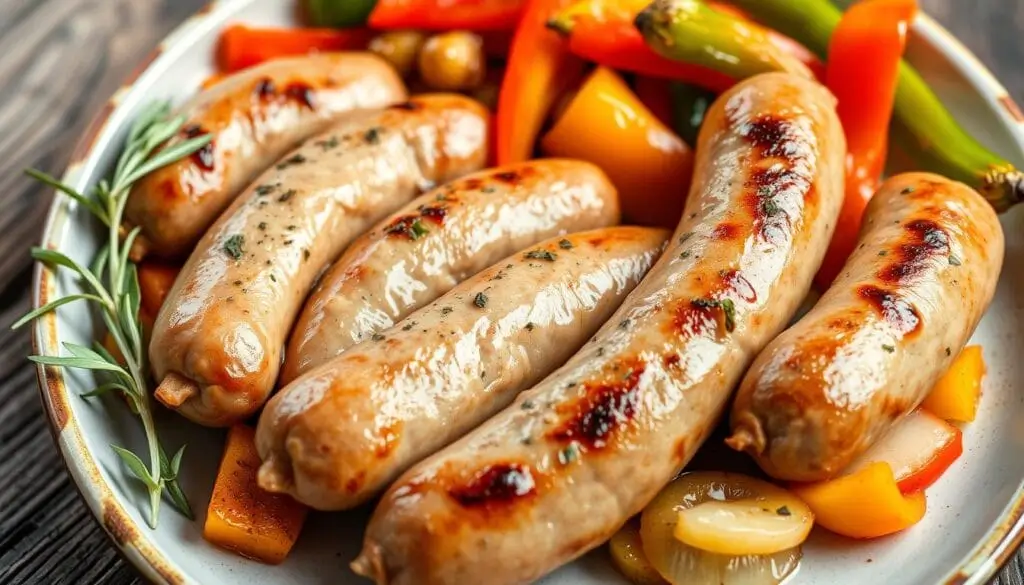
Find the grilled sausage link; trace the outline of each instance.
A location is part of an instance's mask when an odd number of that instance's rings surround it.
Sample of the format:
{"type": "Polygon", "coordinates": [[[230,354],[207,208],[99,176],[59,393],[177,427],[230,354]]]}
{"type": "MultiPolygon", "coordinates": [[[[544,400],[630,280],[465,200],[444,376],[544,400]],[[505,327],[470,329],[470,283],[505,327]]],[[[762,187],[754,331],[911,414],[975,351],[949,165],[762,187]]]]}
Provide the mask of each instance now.
{"type": "Polygon", "coordinates": [[[350,246],[320,282],[304,308],[291,337],[280,381],[282,385],[326,362],[440,296],[460,282],[514,252],[555,235],[618,224],[619,208],[615,188],[599,168],[581,161],[547,159],[527,162],[487,171],[455,181],[426,194],[390,216],[350,246]]]}
{"type": "Polygon", "coordinates": [[[985,200],[968,186],[935,175],[911,172],[888,179],[868,205],[858,247],[831,288],[805,317],[771,343],[754,364],[741,385],[731,414],[732,435],[728,443],[751,454],[768,474],[780,479],[803,481],[824,480],[837,474],[919,404],[966,343],[993,297],[1003,257],[1003,234],[995,212],[985,200]]]}
{"type": "Polygon", "coordinates": [[[295,381],[268,403],[257,428],[257,447],[264,462],[258,475],[261,488],[287,493],[309,506],[332,510],[350,508],[375,495],[405,469],[465,433],[514,400],[515,396],[561,365],[609,317],[657,259],[669,234],[665,230],[618,226],[553,238],[497,263],[396,325],[295,381]]]}
{"type": "Polygon", "coordinates": [[[170,143],[210,133],[213,141],[193,155],[162,168],[141,179],[131,193],[125,212],[127,226],[140,226],[142,230],[131,251],[135,261],[150,252],[161,257],[186,257],[207,228],[241,191],[264,170],[311,135],[319,133],[344,114],[355,110],[380,108],[406,99],[405,87],[388,63],[369,53],[326,53],[306,57],[275,60],[233,75],[200,94],[178,110],[187,118],[180,135],[170,143]]]}
{"type": "Polygon", "coordinates": [[[563,367],[469,435],[408,471],[387,491],[370,521],[361,555],[351,566],[358,573],[391,585],[519,584],[529,582],[600,544],[649,501],[686,464],[714,426],[742,374],[758,351],[784,326],[805,295],[826,248],[842,200],[845,142],[831,95],[817,83],[781,72],[752,77],[722,95],[709,111],[699,137],[695,177],[681,223],[661,260],[592,340],[563,367]]]}
{"type": "Polygon", "coordinates": [[[425,189],[481,168],[486,159],[488,115],[481,104],[460,95],[421,96],[383,111],[356,116],[311,139],[262,175],[212,226],[181,271],[155,323],[149,351],[156,379],[161,381],[155,397],[194,421],[211,426],[227,425],[252,415],[266,400],[276,380],[287,335],[317,274],[359,235],[391,211],[411,200],[425,189]]]}

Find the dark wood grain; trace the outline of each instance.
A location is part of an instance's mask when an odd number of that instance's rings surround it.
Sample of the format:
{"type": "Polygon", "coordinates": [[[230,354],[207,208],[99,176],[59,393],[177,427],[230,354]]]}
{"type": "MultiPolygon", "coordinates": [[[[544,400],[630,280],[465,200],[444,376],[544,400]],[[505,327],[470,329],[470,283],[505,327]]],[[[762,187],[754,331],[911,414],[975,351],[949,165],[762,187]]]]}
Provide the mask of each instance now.
{"type": "MultiPolygon", "coordinates": [[[[30,348],[26,332],[10,333],[8,325],[28,309],[30,269],[28,246],[37,240],[51,195],[25,178],[20,170],[32,166],[60,175],[76,140],[93,114],[140,59],[172,28],[206,0],[0,0],[0,135],[0,280],[0,584],[121,584],[137,582],[135,571],[121,559],[88,513],[71,484],[49,434],[36,391],[34,371],[25,360],[30,348]]],[[[994,71],[1018,101],[1024,101],[1024,45],[1018,41],[1024,28],[1024,0],[919,0],[926,10],[948,27],[994,71]]],[[[997,585],[1024,585],[1024,561],[1019,553],[997,578],[997,585]]]]}

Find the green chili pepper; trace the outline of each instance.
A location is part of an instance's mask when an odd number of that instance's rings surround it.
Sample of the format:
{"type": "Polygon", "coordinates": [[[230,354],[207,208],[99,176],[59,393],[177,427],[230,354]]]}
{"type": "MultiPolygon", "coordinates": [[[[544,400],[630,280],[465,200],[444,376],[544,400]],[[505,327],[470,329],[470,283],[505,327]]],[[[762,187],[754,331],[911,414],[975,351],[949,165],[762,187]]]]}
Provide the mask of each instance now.
{"type": "Polygon", "coordinates": [[[343,28],[360,26],[365,24],[370,13],[376,4],[376,0],[305,0],[304,4],[310,24],[321,27],[328,27],[343,28]]]}
{"type": "Polygon", "coordinates": [[[707,111],[718,95],[713,92],[690,84],[678,83],[671,83],[670,90],[673,120],[672,118],[673,128],[680,137],[689,145],[696,146],[699,131],[707,111]]]}
{"type": "MultiPolygon", "coordinates": [[[[893,134],[911,156],[926,169],[966,183],[977,189],[997,211],[1004,211],[1024,198],[1024,175],[1011,164],[979,143],[960,126],[916,70],[904,61],[901,65],[894,109],[893,134]]],[[[767,26],[795,39],[823,58],[827,56],[829,40],[841,17],[841,11],[826,0],[728,0],[767,26]]]]}
{"type": "Polygon", "coordinates": [[[646,43],[659,53],[669,58],[711,68],[731,77],[740,79],[768,71],[785,71],[811,77],[812,73],[804,64],[772,43],[764,31],[732,16],[715,10],[700,0],[656,0],[637,15],[635,24],[645,38],[646,43]]]}

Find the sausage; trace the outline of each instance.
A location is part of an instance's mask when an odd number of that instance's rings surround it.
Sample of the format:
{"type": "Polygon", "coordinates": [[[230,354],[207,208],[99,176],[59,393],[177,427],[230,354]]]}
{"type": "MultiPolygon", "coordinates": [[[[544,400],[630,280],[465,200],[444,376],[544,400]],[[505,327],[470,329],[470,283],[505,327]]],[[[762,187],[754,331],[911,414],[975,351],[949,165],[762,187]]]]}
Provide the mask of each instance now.
{"type": "Polygon", "coordinates": [[[443,294],[462,281],[511,253],[555,235],[618,224],[619,208],[615,187],[598,167],[581,161],[548,159],[522,163],[480,173],[455,181],[424,195],[384,220],[352,245],[324,277],[306,304],[291,337],[280,381],[282,385],[343,352],[351,346],[388,327],[443,294]]]}
{"type": "Polygon", "coordinates": [[[264,403],[276,380],[286,337],[317,274],[353,240],[394,209],[410,201],[423,190],[481,168],[486,158],[488,114],[479,103],[459,95],[421,96],[383,111],[358,115],[313,138],[265,172],[211,227],[183,268],[155,322],[149,353],[158,388],[156,398],[194,421],[210,426],[226,426],[250,416],[264,403]]]}
{"type": "Polygon", "coordinates": [[[783,328],[804,297],[827,246],[842,201],[845,142],[830,93],[815,82],[783,73],[755,75],[722,95],[709,110],[699,136],[694,180],[682,218],[668,250],[593,340],[559,370],[467,436],[409,470],[384,494],[367,528],[362,553],[351,566],[358,573],[390,585],[516,584],[529,582],[600,544],[647,504],[689,460],[714,427],[743,372],[760,348],[783,328]]]}
{"type": "Polygon", "coordinates": [[[991,206],[970,187],[933,174],[907,173],[886,180],[868,206],[857,249],[849,259],[839,278],[805,317],[771,343],[758,357],[742,383],[731,413],[731,447],[749,452],[769,475],[783,480],[812,481],[827,479],[839,473],[905,415],[916,408],[969,339],[994,294],[1004,252],[1003,232],[991,206]]]}
{"type": "Polygon", "coordinates": [[[520,390],[531,386],[564,362],[609,317],[657,259],[669,234],[664,230],[634,227],[615,227],[556,237],[507,258],[458,286],[427,307],[285,387],[265,408],[257,429],[257,448],[264,462],[258,474],[259,486],[271,492],[284,492],[312,507],[328,510],[348,509],[374,496],[407,467],[454,440],[509,404],[520,390]]]}
{"type": "Polygon", "coordinates": [[[185,257],[217,217],[256,176],[311,135],[319,133],[344,114],[358,109],[375,109],[406,100],[406,91],[399,77],[387,63],[371,53],[326,53],[305,57],[274,60],[228,77],[178,109],[186,120],[174,142],[210,133],[213,141],[192,155],[151,173],[139,181],[129,197],[125,211],[127,227],[139,226],[142,230],[131,251],[136,262],[149,252],[168,258],[185,257]]]}

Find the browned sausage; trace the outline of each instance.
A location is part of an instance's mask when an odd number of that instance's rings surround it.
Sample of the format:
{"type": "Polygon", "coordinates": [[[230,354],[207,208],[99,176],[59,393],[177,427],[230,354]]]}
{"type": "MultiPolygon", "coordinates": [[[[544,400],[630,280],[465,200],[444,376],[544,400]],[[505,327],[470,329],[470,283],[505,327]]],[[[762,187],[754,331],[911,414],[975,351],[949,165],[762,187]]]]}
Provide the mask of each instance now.
{"type": "Polygon", "coordinates": [[[463,280],[516,251],[554,235],[617,224],[620,212],[615,189],[601,169],[582,161],[542,159],[485,171],[453,182],[424,195],[393,214],[351,245],[323,278],[305,306],[292,334],[281,376],[283,385],[391,325],[444,293],[463,280]]]}
{"type": "Polygon", "coordinates": [[[614,311],[659,256],[669,233],[659,229],[619,226],[555,237],[503,260],[461,284],[430,305],[285,387],[264,409],[257,432],[257,446],[264,461],[258,478],[263,489],[287,492],[300,501],[320,509],[346,509],[368,500],[413,464],[462,435],[512,401],[516,395],[561,365],[614,311]]]}
{"type": "Polygon", "coordinates": [[[805,481],[824,480],[838,473],[920,403],[968,340],[992,298],[1003,259],[1003,234],[992,206],[968,186],[932,174],[909,173],[888,179],[868,205],[859,245],[838,278],[807,316],[768,345],[745,377],[733,408],[731,446],[751,453],[766,472],[779,479],[805,481]]]}
{"type": "Polygon", "coordinates": [[[212,426],[228,425],[252,415],[266,400],[276,380],[287,335],[317,274],[359,235],[390,212],[431,186],[479,169],[486,160],[488,115],[481,104],[458,95],[420,96],[382,112],[360,114],[311,139],[263,174],[211,227],[181,271],[156,320],[149,353],[156,379],[161,381],[155,397],[196,422],[212,426]]]}
{"type": "Polygon", "coordinates": [[[383,497],[367,529],[362,555],[352,564],[354,571],[390,585],[519,584],[529,582],[605,541],[660,490],[687,463],[715,425],[741,375],[759,350],[785,326],[805,295],[826,248],[843,198],[844,138],[831,95],[816,82],[776,72],[749,78],[724,94],[714,103],[700,132],[694,181],[679,228],[661,260],[596,336],[562,368],[463,439],[409,470],[383,497]]]}
{"type": "Polygon", "coordinates": [[[189,157],[155,171],[139,181],[131,193],[125,212],[127,226],[140,226],[142,230],[131,251],[136,261],[149,252],[162,257],[185,257],[215,219],[248,184],[273,163],[314,133],[319,133],[344,114],[361,109],[376,109],[406,99],[404,84],[388,64],[370,53],[327,53],[311,56],[274,60],[228,77],[178,109],[186,120],[177,141],[210,133],[212,142],[189,157]]]}

